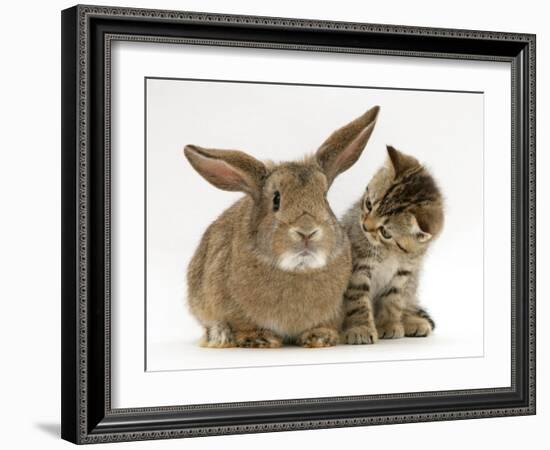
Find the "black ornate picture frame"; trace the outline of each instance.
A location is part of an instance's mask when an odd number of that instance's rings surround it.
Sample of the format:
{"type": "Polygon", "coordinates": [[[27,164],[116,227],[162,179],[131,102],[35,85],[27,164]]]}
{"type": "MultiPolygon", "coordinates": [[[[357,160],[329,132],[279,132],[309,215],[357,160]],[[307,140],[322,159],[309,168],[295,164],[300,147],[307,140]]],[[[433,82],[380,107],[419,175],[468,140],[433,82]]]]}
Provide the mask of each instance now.
{"type": "Polygon", "coordinates": [[[323,428],[535,414],[535,36],[528,34],[427,28],[386,25],[121,8],[78,5],[62,12],[62,437],[76,444],[323,428]],[[110,182],[110,55],[111,43],[118,40],[224,46],[328,52],[510,62],[512,69],[511,91],[512,205],[511,215],[512,231],[512,292],[511,387],[500,388],[344,397],[335,392],[334,397],[201,405],[115,409],[111,408],[110,297],[110,182]]]}

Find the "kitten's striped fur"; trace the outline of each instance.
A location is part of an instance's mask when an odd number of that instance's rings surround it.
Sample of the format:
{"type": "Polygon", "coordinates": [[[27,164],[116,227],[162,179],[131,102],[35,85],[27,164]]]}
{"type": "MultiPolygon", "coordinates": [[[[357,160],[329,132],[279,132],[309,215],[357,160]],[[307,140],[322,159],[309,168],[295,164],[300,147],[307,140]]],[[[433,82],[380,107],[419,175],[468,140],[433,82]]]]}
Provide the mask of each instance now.
{"type": "Polygon", "coordinates": [[[388,147],[389,163],[375,174],[362,198],[343,216],[342,223],[350,239],[352,247],[353,271],[344,297],[345,315],[342,338],[348,344],[373,344],[380,338],[399,338],[405,336],[427,336],[435,327],[435,323],[426,311],[419,306],[416,294],[419,274],[423,257],[431,241],[440,233],[443,223],[442,197],[434,180],[425,168],[414,158],[388,147]]]}

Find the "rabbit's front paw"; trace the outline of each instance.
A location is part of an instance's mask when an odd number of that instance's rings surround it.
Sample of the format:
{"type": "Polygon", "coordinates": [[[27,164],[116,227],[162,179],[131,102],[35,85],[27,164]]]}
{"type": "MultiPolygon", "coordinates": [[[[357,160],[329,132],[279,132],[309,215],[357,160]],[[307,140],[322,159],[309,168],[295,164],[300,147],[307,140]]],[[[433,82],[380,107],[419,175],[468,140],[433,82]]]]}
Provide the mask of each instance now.
{"type": "Polygon", "coordinates": [[[360,325],[351,327],[344,331],[342,337],[343,343],[348,344],[375,344],[378,340],[378,333],[376,329],[373,325],[360,325]]]}
{"type": "Polygon", "coordinates": [[[218,322],[213,325],[206,328],[205,333],[201,342],[201,346],[211,348],[225,348],[234,347],[235,345],[233,334],[231,329],[227,323],[222,322],[218,322]]]}
{"type": "Polygon", "coordinates": [[[282,346],[282,339],[273,332],[266,330],[248,330],[246,331],[239,331],[235,333],[235,341],[237,347],[250,348],[278,348],[282,346]]]}
{"type": "Polygon", "coordinates": [[[297,344],[303,347],[312,348],[326,347],[333,346],[337,344],[339,338],[337,330],[333,328],[323,327],[319,327],[304,332],[299,336],[297,340],[297,344]]]}

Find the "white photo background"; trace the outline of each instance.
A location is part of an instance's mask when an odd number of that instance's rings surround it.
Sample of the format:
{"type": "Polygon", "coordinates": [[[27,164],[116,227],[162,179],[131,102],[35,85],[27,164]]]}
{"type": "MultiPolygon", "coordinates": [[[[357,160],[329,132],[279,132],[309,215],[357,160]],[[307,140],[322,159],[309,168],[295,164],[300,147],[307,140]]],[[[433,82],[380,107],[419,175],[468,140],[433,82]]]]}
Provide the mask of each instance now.
{"type": "Polygon", "coordinates": [[[430,359],[480,357],[484,355],[484,188],[484,95],[480,92],[385,89],[369,87],[339,87],[148,78],[146,85],[146,371],[159,371],[430,359]],[[386,159],[386,143],[413,155],[428,167],[439,183],[445,199],[446,217],[444,231],[429,250],[420,282],[420,300],[436,321],[436,330],[431,337],[380,341],[376,345],[334,347],[325,349],[306,349],[288,346],[280,349],[205,349],[197,345],[203,330],[187,309],[186,286],[187,266],[206,227],[242,194],[217,190],[197,174],[183,156],[182,149],[187,144],[246,151],[258,159],[280,161],[296,159],[314,151],[329,134],[378,103],[381,109],[374,132],[361,158],[351,169],[339,176],[329,191],[329,202],[338,218],[361,196],[371,176],[386,159]]]}

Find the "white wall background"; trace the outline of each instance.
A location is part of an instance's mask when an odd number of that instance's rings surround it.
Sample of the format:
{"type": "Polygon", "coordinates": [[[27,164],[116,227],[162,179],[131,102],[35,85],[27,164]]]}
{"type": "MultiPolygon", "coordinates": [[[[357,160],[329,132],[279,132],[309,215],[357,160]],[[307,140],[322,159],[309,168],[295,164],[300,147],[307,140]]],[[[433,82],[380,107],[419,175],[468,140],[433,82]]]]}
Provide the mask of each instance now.
{"type": "MultiPolygon", "coordinates": [[[[3,425],[0,440],[4,448],[70,448],[70,444],[59,440],[60,356],[60,180],[60,10],[74,3],[56,0],[48,2],[8,3],[3,9],[5,21],[1,29],[2,63],[1,79],[3,88],[1,106],[2,116],[0,182],[3,213],[0,224],[2,256],[2,299],[4,307],[0,329],[2,360],[0,397],[2,401],[1,416],[3,425]]],[[[346,443],[372,447],[399,447],[431,449],[459,449],[491,445],[496,448],[509,449],[532,445],[542,438],[550,416],[549,388],[546,382],[550,353],[547,349],[550,334],[543,321],[550,311],[544,300],[550,293],[543,275],[549,271],[549,240],[543,229],[550,227],[550,211],[544,195],[550,188],[550,178],[539,176],[538,193],[538,307],[539,326],[538,335],[538,416],[466,421],[239,436],[232,436],[190,440],[117,444],[119,448],[210,448],[222,446],[226,448],[299,448],[308,444],[327,449],[346,443]]],[[[550,76],[548,50],[550,35],[544,3],[532,0],[483,2],[468,0],[446,4],[443,9],[438,1],[400,1],[370,4],[348,0],[333,2],[283,0],[264,2],[249,0],[197,0],[123,1],[111,0],[106,4],[235,13],[461,28],[538,33],[538,173],[543,175],[550,162],[546,149],[550,144],[549,132],[543,125],[550,120],[550,95],[548,85],[542,82],[550,76]]]]}

